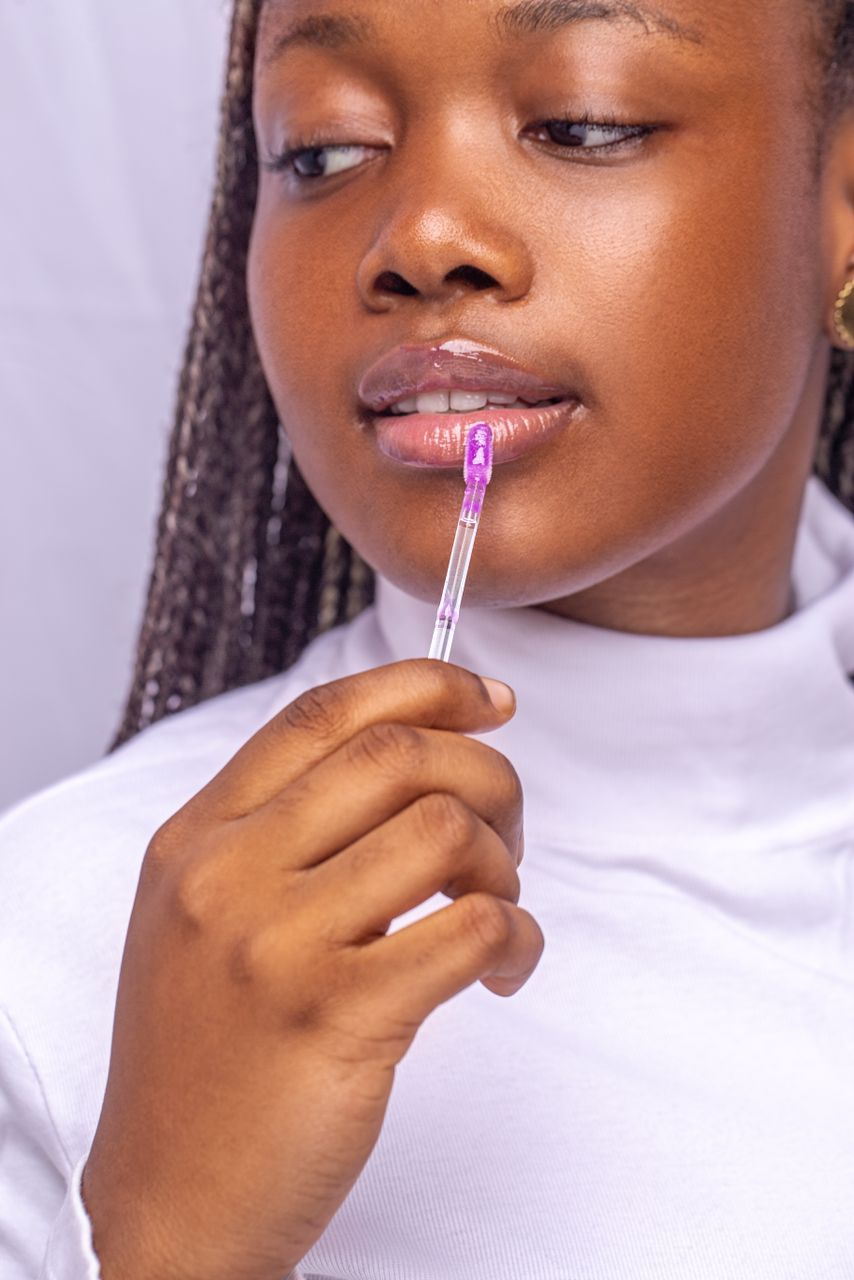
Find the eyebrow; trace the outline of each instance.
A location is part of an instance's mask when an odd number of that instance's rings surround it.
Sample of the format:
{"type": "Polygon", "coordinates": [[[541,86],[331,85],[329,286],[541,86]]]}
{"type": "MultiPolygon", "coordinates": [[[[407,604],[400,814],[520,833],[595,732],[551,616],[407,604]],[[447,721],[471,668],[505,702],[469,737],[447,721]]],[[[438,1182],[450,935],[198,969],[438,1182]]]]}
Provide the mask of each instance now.
{"type": "Polygon", "coordinates": [[[499,10],[495,17],[495,23],[500,33],[508,35],[533,34],[543,31],[555,31],[566,25],[587,20],[599,20],[608,22],[633,21],[643,27],[647,34],[658,33],[697,44],[704,42],[702,35],[697,29],[685,26],[669,16],[630,0],[521,0],[499,10]]]}
{"type": "MultiPolygon", "coordinates": [[[[493,21],[499,36],[506,38],[556,31],[566,26],[588,20],[597,20],[615,23],[628,20],[641,25],[647,33],[658,33],[696,44],[702,43],[703,37],[697,29],[687,27],[670,17],[632,0],[517,0],[515,4],[506,5],[495,14],[493,21]]],[[[309,15],[290,24],[275,36],[263,59],[265,67],[282,56],[286,50],[299,45],[333,49],[369,43],[376,33],[376,26],[366,15],[352,13],[309,15]]],[[[270,11],[279,6],[269,3],[266,7],[270,11]]]]}
{"type": "MultiPolygon", "coordinates": [[[[262,65],[266,66],[279,58],[290,48],[301,45],[332,49],[368,43],[374,33],[374,25],[366,16],[353,14],[322,14],[309,16],[290,24],[276,35],[264,57],[262,65]]],[[[267,12],[275,8],[273,4],[267,3],[267,12]]]]}

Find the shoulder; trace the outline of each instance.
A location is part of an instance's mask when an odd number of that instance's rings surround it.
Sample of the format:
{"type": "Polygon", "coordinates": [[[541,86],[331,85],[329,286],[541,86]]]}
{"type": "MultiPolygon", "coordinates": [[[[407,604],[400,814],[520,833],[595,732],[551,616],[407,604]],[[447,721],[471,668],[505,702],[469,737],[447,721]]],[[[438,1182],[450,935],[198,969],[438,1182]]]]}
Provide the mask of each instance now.
{"type": "Polygon", "coordinates": [[[209,780],[236,749],[241,725],[248,723],[259,698],[255,686],[233,691],[152,724],[113,753],[16,804],[0,817],[0,894],[5,905],[4,929],[0,933],[0,1003],[27,1020],[27,1010],[48,1014],[58,1000],[80,1001],[93,980],[116,977],[144,853],[155,830],[209,780]]]}
{"type": "Polygon", "coordinates": [[[140,732],[116,751],[11,807],[0,819],[0,889],[7,904],[18,909],[26,907],[28,923],[32,926],[42,909],[56,925],[66,911],[135,875],[146,843],[158,826],[210,778],[237,748],[242,730],[251,734],[254,715],[258,712],[271,682],[231,691],[163,719],[140,732]]]}
{"type": "Polygon", "coordinates": [[[0,816],[0,899],[3,903],[3,926],[0,930],[0,1097],[15,1081],[27,1083],[33,1111],[44,1112],[70,1162],[85,1149],[95,1127],[107,1076],[115,1002],[126,935],[144,854],[155,831],[225,765],[245,741],[303,690],[341,674],[341,639],[330,632],[316,640],[290,671],[217,696],[156,722],[111,754],[13,806],[0,816]]]}
{"type": "Polygon", "coordinates": [[[0,818],[0,896],[4,903],[4,925],[0,933],[0,1004],[5,1002],[9,977],[35,961],[41,966],[66,965],[74,952],[84,967],[119,959],[146,846],[157,829],[228,762],[242,744],[304,689],[339,675],[340,637],[331,632],[319,637],[290,671],[222,694],[154,723],[111,754],[12,806],[0,818]]]}

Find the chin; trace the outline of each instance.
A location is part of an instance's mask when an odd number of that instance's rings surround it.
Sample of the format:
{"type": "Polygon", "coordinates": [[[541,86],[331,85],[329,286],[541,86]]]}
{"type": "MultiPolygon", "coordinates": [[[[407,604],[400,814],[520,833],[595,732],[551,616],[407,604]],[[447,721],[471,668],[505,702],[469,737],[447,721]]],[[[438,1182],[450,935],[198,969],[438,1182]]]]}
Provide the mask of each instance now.
{"type": "MultiPolygon", "coordinates": [[[[581,589],[563,576],[559,584],[537,577],[529,565],[516,565],[508,572],[506,564],[475,564],[476,546],[465,588],[464,607],[507,608],[539,605],[581,589]]],[[[447,556],[440,562],[421,563],[417,560],[391,559],[386,555],[376,557],[359,550],[363,557],[379,575],[415,599],[438,605],[447,569],[447,556]]]]}

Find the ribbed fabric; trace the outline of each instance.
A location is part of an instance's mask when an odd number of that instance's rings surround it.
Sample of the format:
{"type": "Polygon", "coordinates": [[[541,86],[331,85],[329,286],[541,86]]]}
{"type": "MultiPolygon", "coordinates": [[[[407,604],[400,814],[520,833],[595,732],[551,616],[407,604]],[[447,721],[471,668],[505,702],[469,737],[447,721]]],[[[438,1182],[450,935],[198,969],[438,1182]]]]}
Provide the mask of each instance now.
{"type": "MultiPolygon", "coordinates": [[[[778,626],[749,636],[689,639],[629,635],[586,626],[533,609],[493,611],[463,607],[453,661],[512,683],[519,701],[515,719],[483,740],[512,759],[525,788],[526,842],[521,901],[543,928],[547,946],[535,974],[515,996],[503,1000],[476,983],[429,1015],[399,1067],[382,1134],[357,1183],[300,1268],[307,1280],[854,1280],[854,685],[854,519],[814,476],[807,487],[793,564],[797,613],[778,626]]],[[[305,688],[364,668],[427,652],[435,609],[381,580],[376,604],[356,621],[318,639],[293,671],[218,698],[156,724],[105,760],[16,807],[0,823],[0,1007],[0,1275],[3,1280],[96,1280],[82,1205],[72,1190],[96,1126],[105,1084],[118,970],[142,855],[153,831],[211,777],[258,727],[305,688]]],[[[394,921],[393,932],[449,904],[440,894],[394,921]]]]}

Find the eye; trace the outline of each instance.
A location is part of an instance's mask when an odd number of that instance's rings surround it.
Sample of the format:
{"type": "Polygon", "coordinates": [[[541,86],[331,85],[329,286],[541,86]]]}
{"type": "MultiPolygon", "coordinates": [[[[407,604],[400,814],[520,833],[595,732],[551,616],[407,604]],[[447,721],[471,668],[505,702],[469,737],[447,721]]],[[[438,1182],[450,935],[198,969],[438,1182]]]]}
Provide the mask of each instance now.
{"type": "Polygon", "coordinates": [[[598,153],[615,152],[639,141],[653,132],[656,126],[641,124],[623,124],[613,119],[595,120],[586,115],[576,119],[554,119],[539,123],[534,129],[548,134],[547,140],[563,150],[573,150],[586,153],[598,153]]]}
{"type": "Polygon", "coordinates": [[[271,156],[261,166],[275,172],[282,172],[301,181],[309,181],[330,177],[355,167],[366,155],[375,149],[361,145],[349,144],[326,144],[314,145],[296,144],[279,153],[271,156]]]}

